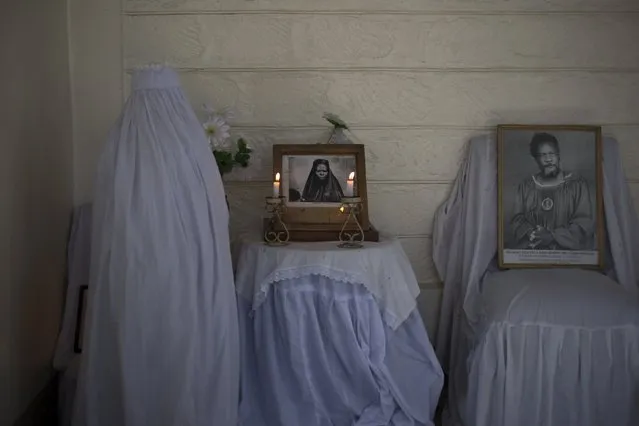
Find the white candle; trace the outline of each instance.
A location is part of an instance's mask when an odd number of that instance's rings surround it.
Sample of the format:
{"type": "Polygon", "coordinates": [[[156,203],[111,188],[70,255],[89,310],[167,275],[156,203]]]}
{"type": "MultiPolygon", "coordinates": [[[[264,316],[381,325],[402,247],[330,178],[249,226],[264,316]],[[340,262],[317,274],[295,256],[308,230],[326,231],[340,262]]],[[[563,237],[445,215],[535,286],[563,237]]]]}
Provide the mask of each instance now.
{"type": "Polygon", "coordinates": [[[279,197],[280,195],[280,172],[276,173],[275,180],[273,183],[273,197],[279,197]]]}
{"type": "Polygon", "coordinates": [[[347,181],[347,185],[346,196],[349,197],[353,197],[354,195],[353,188],[354,190],[354,177],[355,173],[353,172],[351,172],[347,181]]]}

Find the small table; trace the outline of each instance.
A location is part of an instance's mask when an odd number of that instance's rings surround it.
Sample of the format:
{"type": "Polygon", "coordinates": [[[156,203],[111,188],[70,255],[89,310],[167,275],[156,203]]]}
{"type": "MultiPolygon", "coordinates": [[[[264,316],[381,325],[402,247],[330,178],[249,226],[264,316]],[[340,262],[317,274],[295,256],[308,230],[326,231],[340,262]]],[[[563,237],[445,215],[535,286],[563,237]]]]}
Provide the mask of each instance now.
{"type": "Polygon", "coordinates": [[[311,426],[403,423],[411,419],[418,425],[431,425],[443,384],[443,374],[415,304],[419,289],[408,259],[398,240],[383,240],[377,243],[366,242],[362,249],[339,249],[336,242],[296,243],[280,247],[268,246],[261,242],[244,241],[240,245],[236,276],[242,350],[242,395],[240,407],[240,424],[255,426],[311,426]]]}

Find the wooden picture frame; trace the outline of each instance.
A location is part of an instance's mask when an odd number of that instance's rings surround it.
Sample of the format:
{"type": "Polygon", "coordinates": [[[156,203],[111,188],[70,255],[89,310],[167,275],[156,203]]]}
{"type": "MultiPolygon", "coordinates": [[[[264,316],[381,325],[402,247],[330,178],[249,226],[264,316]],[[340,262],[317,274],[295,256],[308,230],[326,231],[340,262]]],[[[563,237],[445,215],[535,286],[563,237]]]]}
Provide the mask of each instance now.
{"type": "Polygon", "coordinates": [[[605,228],[603,202],[602,138],[601,127],[584,125],[511,125],[497,125],[498,183],[498,255],[500,268],[538,268],[561,267],[603,268],[605,255],[605,228]]]}
{"type": "Polygon", "coordinates": [[[81,285],[79,289],[78,297],[78,301],[76,315],[76,323],[74,337],[74,353],[82,353],[84,330],[87,302],[88,285],[81,285]]]}
{"type": "MultiPolygon", "coordinates": [[[[361,198],[362,204],[358,219],[363,229],[367,232],[372,229],[369,219],[366,175],[365,148],[363,144],[275,144],[273,148],[273,178],[280,172],[281,180],[279,194],[285,197],[283,219],[291,233],[294,240],[312,241],[317,240],[330,240],[336,238],[347,217],[341,210],[340,196],[349,196],[347,181],[350,173],[354,172],[353,194],[361,198]],[[319,190],[318,181],[320,174],[326,174],[331,189],[319,190]]],[[[378,238],[375,232],[374,236],[366,234],[366,240],[370,241],[378,238]]]]}

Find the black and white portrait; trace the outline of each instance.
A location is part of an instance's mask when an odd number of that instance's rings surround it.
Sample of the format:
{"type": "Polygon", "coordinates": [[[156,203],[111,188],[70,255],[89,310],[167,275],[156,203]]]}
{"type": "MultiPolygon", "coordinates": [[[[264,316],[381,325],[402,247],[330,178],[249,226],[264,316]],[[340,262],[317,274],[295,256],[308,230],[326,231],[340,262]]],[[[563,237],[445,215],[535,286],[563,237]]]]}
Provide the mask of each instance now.
{"type": "Polygon", "coordinates": [[[356,163],[355,156],[348,155],[340,156],[294,155],[288,155],[283,158],[282,166],[283,174],[283,190],[288,199],[289,206],[320,207],[340,203],[342,197],[346,196],[348,189],[347,181],[350,173],[355,171],[356,163]]]}
{"type": "Polygon", "coordinates": [[[600,134],[598,128],[575,128],[541,127],[505,126],[499,128],[499,153],[500,215],[502,259],[504,266],[519,264],[555,265],[560,264],[599,265],[600,261],[599,251],[600,183],[600,134]]]}

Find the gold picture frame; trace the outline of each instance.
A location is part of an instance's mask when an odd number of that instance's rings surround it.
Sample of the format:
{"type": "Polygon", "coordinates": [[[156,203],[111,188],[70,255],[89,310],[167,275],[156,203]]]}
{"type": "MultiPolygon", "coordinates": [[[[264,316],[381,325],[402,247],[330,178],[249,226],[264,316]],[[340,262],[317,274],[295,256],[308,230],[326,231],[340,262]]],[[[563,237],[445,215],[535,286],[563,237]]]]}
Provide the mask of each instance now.
{"type": "Polygon", "coordinates": [[[497,126],[498,179],[498,262],[501,269],[567,267],[602,268],[605,260],[605,229],[603,203],[602,134],[600,126],[582,125],[533,125],[505,124],[497,126]]]}

